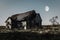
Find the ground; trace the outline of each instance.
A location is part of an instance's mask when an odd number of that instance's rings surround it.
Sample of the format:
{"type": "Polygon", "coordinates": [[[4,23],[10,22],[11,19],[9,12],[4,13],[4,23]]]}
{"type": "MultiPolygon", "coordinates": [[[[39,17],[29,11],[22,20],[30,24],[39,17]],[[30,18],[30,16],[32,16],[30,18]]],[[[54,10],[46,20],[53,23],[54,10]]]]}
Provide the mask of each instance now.
{"type": "Polygon", "coordinates": [[[53,34],[47,34],[49,33],[45,34],[40,34],[33,32],[35,33],[31,32],[11,32],[7,33],[0,33],[0,40],[60,40],[60,34],[55,35],[53,34]]]}
{"type": "Polygon", "coordinates": [[[45,27],[42,29],[37,30],[35,29],[26,29],[28,30],[20,29],[22,30],[14,29],[13,30],[7,29],[2,26],[0,29],[0,40],[60,40],[60,27],[45,27]]]}

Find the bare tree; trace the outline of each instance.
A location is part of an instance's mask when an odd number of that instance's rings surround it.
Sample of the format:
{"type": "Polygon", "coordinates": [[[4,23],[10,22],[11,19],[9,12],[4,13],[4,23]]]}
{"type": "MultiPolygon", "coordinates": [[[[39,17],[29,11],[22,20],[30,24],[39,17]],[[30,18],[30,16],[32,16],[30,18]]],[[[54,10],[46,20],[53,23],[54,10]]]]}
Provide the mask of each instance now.
{"type": "Polygon", "coordinates": [[[52,17],[49,21],[54,25],[58,25],[59,23],[58,21],[57,23],[58,16],[54,16],[56,17],[52,17]]]}

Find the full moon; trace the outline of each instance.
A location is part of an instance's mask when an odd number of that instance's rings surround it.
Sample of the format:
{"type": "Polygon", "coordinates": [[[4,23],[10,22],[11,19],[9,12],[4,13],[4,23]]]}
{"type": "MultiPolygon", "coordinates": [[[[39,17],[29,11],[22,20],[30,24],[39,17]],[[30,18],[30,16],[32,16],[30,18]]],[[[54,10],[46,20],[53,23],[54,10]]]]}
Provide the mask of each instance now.
{"type": "Polygon", "coordinates": [[[45,11],[48,12],[49,10],[49,6],[45,6],[45,11]]]}

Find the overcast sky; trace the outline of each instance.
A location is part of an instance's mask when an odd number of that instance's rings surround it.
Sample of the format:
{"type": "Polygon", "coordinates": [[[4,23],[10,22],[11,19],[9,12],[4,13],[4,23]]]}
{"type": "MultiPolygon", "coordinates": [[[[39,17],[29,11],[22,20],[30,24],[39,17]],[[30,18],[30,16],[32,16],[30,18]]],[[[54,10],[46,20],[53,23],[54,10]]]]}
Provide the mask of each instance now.
{"type": "Polygon", "coordinates": [[[42,20],[42,24],[45,25],[52,24],[49,22],[49,18],[50,19],[55,16],[58,16],[58,21],[60,24],[60,0],[0,0],[0,25],[4,25],[4,21],[10,16],[14,14],[22,13],[28,11],[32,10],[36,10],[37,13],[40,13],[42,20]],[[49,7],[49,11],[47,11],[46,13],[45,8],[47,5],[49,7]]]}

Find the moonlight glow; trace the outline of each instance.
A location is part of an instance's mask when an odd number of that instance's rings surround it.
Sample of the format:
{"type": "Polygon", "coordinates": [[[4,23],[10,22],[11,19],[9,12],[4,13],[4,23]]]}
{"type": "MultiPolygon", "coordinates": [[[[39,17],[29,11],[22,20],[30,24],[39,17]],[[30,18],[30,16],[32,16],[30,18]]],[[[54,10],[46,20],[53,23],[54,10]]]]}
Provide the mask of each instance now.
{"type": "Polygon", "coordinates": [[[45,6],[45,11],[48,12],[49,10],[49,6],[45,6]]]}

